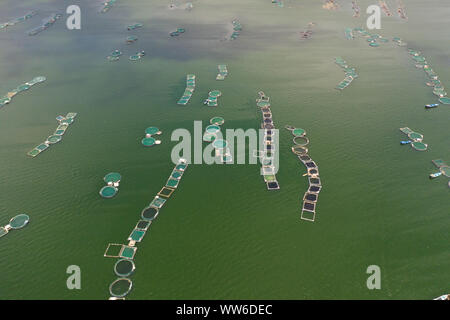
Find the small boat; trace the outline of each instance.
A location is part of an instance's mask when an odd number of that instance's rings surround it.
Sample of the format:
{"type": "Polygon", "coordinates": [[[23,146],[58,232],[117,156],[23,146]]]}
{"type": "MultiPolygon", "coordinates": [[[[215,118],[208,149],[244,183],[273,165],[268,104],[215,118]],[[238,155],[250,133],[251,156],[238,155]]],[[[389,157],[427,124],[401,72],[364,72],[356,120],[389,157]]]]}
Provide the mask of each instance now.
{"type": "Polygon", "coordinates": [[[432,179],[436,178],[442,175],[442,173],[440,172],[436,172],[438,173],[433,173],[429,175],[429,178],[432,179]]]}
{"type": "Polygon", "coordinates": [[[425,105],[426,110],[427,109],[434,108],[439,106],[439,104],[435,103],[437,104],[429,104],[425,105]]]}
{"type": "Polygon", "coordinates": [[[409,144],[413,142],[410,140],[406,141],[400,141],[400,144],[403,145],[409,144]]]}
{"type": "Polygon", "coordinates": [[[450,300],[450,294],[447,294],[440,296],[432,300],[450,300]]]}

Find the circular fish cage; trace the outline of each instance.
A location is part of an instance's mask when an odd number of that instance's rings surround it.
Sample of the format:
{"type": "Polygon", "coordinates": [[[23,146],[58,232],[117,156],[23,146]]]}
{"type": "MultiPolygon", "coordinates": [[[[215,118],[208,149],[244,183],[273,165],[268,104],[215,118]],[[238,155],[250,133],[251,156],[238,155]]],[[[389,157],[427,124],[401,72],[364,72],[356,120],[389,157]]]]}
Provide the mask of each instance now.
{"type": "Polygon", "coordinates": [[[306,135],[306,131],[303,129],[299,128],[295,128],[292,130],[292,134],[296,137],[304,137],[302,136],[306,135]]]}
{"type": "Polygon", "coordinates": [[[298,145],[294,146],[293,145],[292,149],[291,149],[294,154],[298,155],[302,155],[307,154],[308,150],[306,147],[298,145]]]}
{"type": "Polygon", "coordinates": [[[448,166],[443,166],[440,168],[440,172],[445,176],[450,178],[450,167],[448,166]]]}
{"type": "Polygon", "coordinates": [[[146,137],[141,140],[142,145],[144,145],[146,147],[150,147],[155,145],[156,144],[156,140],[154,138],[150,137],[146,137]]]}
{"type": "Polygon", "coordinates": [[[210,142],[214,141],[217,137],[215,134],[211,134],[207,133],[203,135],[203,141],[208,142],[210,142]]]}
{"type": "Polygon", "coordinates": [[[210,124],[215,125],[219,125],[219,126],[223,124],[224,124],[225,121],[224,118],[217,116],[218,117],[214,117],[210,119],[210,124]]]}
{"type": "Polygon", "coordinates": [[[61,141],[62,137],[61,135],[52,135],[47,138],[47,142],[50,144],[54,144],[61,141]]]}
{"type": "Polygon", "coordinates": [[[420,151],[426,151],[428,146],[428,145],[420,141],[415,141],[411,143],[411,145],[415,150],[420,151]]]}
{"type": "Polygon", "coordinates": [[[150,135],[159,134],[160,131],[159,130],[157,127],[149,127],[145,130],[145,134],[150,135]]]}
{"type": "Polygon", "coordinates": [[[121,178],[121,177],[120,173],[114,172],[112,172],[105,175],[104,180],[107,183],[113,183],[120,182],[121,178]]]}
{"type": "Polygon", "coordinates": [[[28,224],[30,217],[26,214],[19,214],[11,219],[9,223],[11,229],[18,229],[22,228],[28,224]]]}
{"type": "Polygon", "coordinates": [[[423,139],[423,135],[419,133],[415,132],[412,132],[408,134],[408,136],[411,140],[418,141],[422,141],[423,139]]]}
{"type": "Polygon", "coordinates": [[[133,260],[127,259],[119,259],[114,266],[114,271],[117,276],[121,277],[125,277],[129,276],[133,273],[135,269],[135,265],[133,260]]]}
{"type": "Polygon", "coordinates": [[[29,86],[31,85],[24,84],[20,85],[18,88],[17,86],[17,91],[20,92],[27,90],[31,87],[29,86]]]}
{"type": "Polygon", "coordinates": [[[218,139],[213,142],[213,147],[216,149],[222,149],[226,148],[228,144],[227,141],[220,139],[218,139]]]}
{"type": "Polygon", "coordinates": [[[110,186],[105,186],[100,190],[99,194],[104,198],[111,198],[115,196],[118,191],[118,189],[114,187],[110,186]]]}
{"type": "Polygon", "coordinates": [[[211,134],[215,134],[220,131],[220,127],[217,125],[211,125],[207,126],[205,130],[207,132],[205,133],[211,134]]]}
{"type": "Polygon", "coordinates": [[[158,215],[160,210],[154,207],[147,207],[142,210],[141,215],[142,219],[147,221],[151,221],[155,219],[158,215]]]}
{"type": "Polygon", "coordinates": [[[309,143],[309,139],[307,137],[303,136],[297,136],[293,138],[293,142],[295,145],[304,146],[308,145],[309,143]]]}
{"type": "Polygon", "coordinates": [[[290,125],[286,125],[285,128],[290,131],[294,130],[296,128],[290,125]]]}
{"type": "Polygon", "coordinates": [[[130,279],[126,278],[119,278],[112,282],[109,288],[109,289],[111,296],[120,298],[125,296],[131,291],[132,287],[132,282],[130,279]]]}

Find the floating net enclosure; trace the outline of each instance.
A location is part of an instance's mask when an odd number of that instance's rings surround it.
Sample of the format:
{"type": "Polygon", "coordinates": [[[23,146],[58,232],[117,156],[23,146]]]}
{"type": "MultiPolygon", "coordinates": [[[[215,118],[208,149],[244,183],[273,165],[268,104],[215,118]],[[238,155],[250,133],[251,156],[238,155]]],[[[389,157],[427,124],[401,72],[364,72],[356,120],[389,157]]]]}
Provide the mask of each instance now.
{"type": "Polygon", "coordinates": [[[443,97],[438,100],[443,104],[450,105],[450,98],[446,97],[443,97]]]}
{"type": "Polygon", "coordinates": [[[28,215],[24,214],[19,214],[11,219],[9,223],[11,229],[18,229],[22,228],[28,224],[30,218],[28,215]]]}
{"type": "Polygon", "coordinates": [[[142,145],[144,145],[146,147],[150,147],[156,145],[156,140],[154,138],[150,137],[146,137],[141,140],[142,145]]]}
{"type": "Polygon", "coordinates": [[[120,173],[114,172],[112,172],[105,175],[104,180],[107,183],[116,183],[121,181],[121,177],[120,173]]]}
{"type": "Polygon", "coordinates": [[[156,127],[149,127],[145,130],[145,134],[150,135],[159,134],[161,133],[159,129],[156,127]]]}
{"type": "Polygon", "coordinates": [[[147,221],[151,221],[155,219],[158,215],[159,213],[159,209],[155,207],[147,207],[142,210],[141,215],[142,219],[147,221]]]}
{"type": "Polygon", "coordinates": [[[126,278],[120,278],[116,280],[110,285],[109,289],[111,296],[116,297],[124,297],[131,291],[132,287],[132,282],[130,279],[126,278]]]}
{"type": "Polygon", "coordinates": [[[54,144],[61,141],[62,139],[61,135],[52,135],[47,138],[47,142],[51,144],[54,144]]]}
{"type": "Polygon", "coordinates": [[[220,131],[220,127],[217,125],[210,125],[208,126],[207,126],[205,130],[207,132],[205,133],[211,134],[215,134],[219,132],[220,131]]]}
{"type": "Polygon", "coordinates": [[[151,222],[152,221],[143,220],[139,220],[138,223],[137,223],[135,228],[144,230],[148,230],[149,226],[150,228],[151,222]]]}
{"type": "Polygon", "coordinates": [[[218,139],[213,142],[213,147],[216,149],[222,149],[226,148],[228,144],[227,141],[220,139],[218,139]]]}
{"type": "Polygon", "coordinates": [[[206,133],[203,136],[203,141],[207,142],[211,142],[215,140],[217,137],[217,135],[216,134],[206,133]]]}
{"type": "Polygon", "coordinates": [[[304,147],[302,146],[307,146],[309,143],[309,139],[307,137],[303,136],[297,136],[293,138],[293,142],[296,146],[297,145],[304,147]]]}
{"type": "Polygon", "coordinates": [[[224,124],[225,121],[224,118],[217,116],[210,119],[210,124],[215,125],[219,125],[219,126],[223,124],[224,124]]]}
{"type": "Polygon", "coordinates": [[[135,269],[135,265],[133,260],[125,259],[121,259],[116,262],[116,263],[114,267],[114,271],[117,276],[121,277],[125,277],[129,276],[133,273],[135,269]]]}
{"type": "MultiPolygon", "coordinates": [[[[158,194],[157,195],[161,197],[167,198],[171,198],[170,197],[175,190],[175,189],[164,187],[158,192],[158,194]]],[[[173,174],[172,175],[173,177],[173,174]]],[[[180,176],[181,178],[181,175],[180,176]]]]}
{"type": "Polygon", "coordinates": [[[128,238],[129,241],[141,242],[143,238],[144,237],[146,232],[145,230],[135,229],[131,232],[131,233],[128,238]]]}
{"type": "Polygon", "coordinates": [[[302,136],[306,135],[306,131],[303,129],[299,128],[295,128],[292,130],[292,134],[296,137],[304,137],[302,136]]]}
{"type": "Polygon", "coordinates": [[[428,145],[420,141],[415,141],[411,143],[411,145],[415,150],[420,151],[426,151],[428,146],[428,145]]]}
{"type": "MultiPolygon", "coordinates": [[[[151,206],[155,207],[159,209],[165,204],[166,201],[167,200],[160,197],[156,196],[150,204],[150,206],[151,206]]],[[[178,179],[175,180],[179,181],[178,179]]]]}
{"type": "Polygon", "coordinates": [[[123,245],[119,257],[123,258],[132,259],[133,259],[137,249],[136,247],[127,246],[123,245]]]}
{"type": "Polygon", "coordinates": [[[111,198],[115,196],[117,194],[118,190],[117,188],[110,186],[103,186],[99,192],[99,194],[104,198],[111,198]]]}

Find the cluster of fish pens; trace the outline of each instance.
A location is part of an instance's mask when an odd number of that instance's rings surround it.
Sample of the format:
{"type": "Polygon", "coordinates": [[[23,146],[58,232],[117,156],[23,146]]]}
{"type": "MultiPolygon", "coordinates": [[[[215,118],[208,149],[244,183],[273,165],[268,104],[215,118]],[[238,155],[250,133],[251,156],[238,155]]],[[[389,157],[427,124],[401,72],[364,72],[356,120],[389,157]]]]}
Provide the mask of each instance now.
{"type": "Polygon", "coordinates": [[[278,190],[280,187],[276,177],[275,159],[274,154],[276,152],[275,148],[276,144],[275,128],[272,117],[272,114],[270,106],[270,98],[264,94],[261,90],[258,94],[259,98],[256,100],[257,104],[261,111],[263,120],[260,127],[264,130],[263,150],[257,150],[255,156],[259,158],[262,166],[261,171],[265,183],[268,190],[278,190]]]}
{"type": "Polygon", "coordinates": [[[352,82],[352,81],[358,77],[355,68],[349,67],[345,60],[340,57],[336,57],[335,59],[335,63],[341,67],[344,71],[345,72],[345,76],[344,80],[339,83],[336,87],[336,89],[341,90],[342,90],[349,86],[352,82]]]}
{"type": "Polygon", "coordinates": [[[426,151],[428,147],[428,145],[423,142],[423,140],[424,136],[421,134],[412,130],[408,127],[399,128],[401,132],[407,135],[410,140],[401,141],[400,144],[405,145],[410,144],[412,148],[418,151],[426,151]]]}
{"type": "Polygon", "coordinates": [[[301,128],[296,128],[287,124],[286,128],[294,135],[293,141],[294,145],[291,149],[292,151],[305,166],[307,171],[306,175],[308,178],[309,186],[303,197],[303,201],[301,215],[301,219],[314,222],[316,213],[316,207],[319,194],[322,188],[318,165],[314,162],[308,154],[308,148],[309,140],[306,136],[306,131],[301,128]]]}
{"type": "Polygon", "coordinates": [[[17,95],[18,93],[26,91],[32,87],[34,85],[45,81],[46,79],[45,77],[41,76],[37,77],[36,77],[30,81],[20,85],[17,88],[10,91],[7,94],[0,98],[0,108],[1,108],[5,105],[10,103],[13,97],[17,95]]]}
{"type": "Polygon", "coordinates": [[[106,175],[103,179],[106,184],[106,186],[102,187],[100,191],[99,192],[100,196],[104,198],[111,198],[115,196],[117,194],[119,186],[121,180],[121,176],[119,173],[115,172],[111,172],[106,175]]]}
{"type": "Polygon", "coordinates": [[[228,145],[228,141],[224,140],[220,125],[221,126],[225,122],[223,118],[217,116],[210,119],[210,125],[207,126],[203,135],[203,141],[207,143],[212,143],[214,150],[215,156],[218,163],[232,163],[233,159],[231,151],[228,145]]]}
{"type": "Polygon", "coordinates": [[[226,80],[224,79],[228,76],[228,72],[227,65],[218,65],[218,68],[219,72],[216,77],[216,80],[226,80]]]}
{"type": "MultiPolygon", "coordinates": [[[[450,166],[449,166],[441,159],[435,159],[437,160],[432,160],[432,162],[435,166],[435,167],[439,169],[439,171],[431,174],[429,176],[430,179],[434,179],[441,176],[446,176],[444,177],[450,178],[450,166]]],[[[448,186],[450,187],[450,179],[448,182],[448,186]]]]}
{"type": "Polygon", "coordinates": [[[50,136],[42,143],[37,146],[27,153],[30,157],[35,157],[50,147],[50,145],[56,144],[62,140],[62,137],[68,128],[74,121],[74,119],[78,114],[70,112],[65,116],[58,116],[56,119],[59,124],[54,133],[50,136]]]}
{"type": "Polygon", "coordinates": [[[186,77],[186,88],[184,92],[182,97],[178,100],[177,104],[182,105],[187,105],[192,96],[196,86],[196,76],[193,74],[188,74],[186,77]]]}
{"type": "Polygon", "coordinates": [[[217,90],[213,90],[208,93],[208,98],[204,100],[204,105],[206,105],[210,107],[217,107],[218,105],[218,98],[222,95],[221,91],[217,90]]]}
{"type": "Polygon", "coordinates": [[[113,281],[109,286],[110,300],[124,300],[131,290],[133,286],[133,284],[129,277],[135,272],[135,266],[134,259],[137,249],[136,244],[141,242],[153,221],[157,218],[161,209],[177,188],[184,173],[188,166],[187,161],[183,159],[179,159],[164,187],[158,192],[149,205],[142,210],[140,218],[127,239],[128,244],[109,243],[104,254],[105,257],[119,258],[114,266],[114,272],[118,278],[113,281]]]}
{"type": "Polygon", "coordinates": [[[145,137],[141,140],[141,144],[146,147],[151,147],[155,145],[159,145],[161,144],[161,140],[157,140],[152,136],[155,135],[160,135],[162,132],[156,127],[148,127],[145,131],[145,137]]]}

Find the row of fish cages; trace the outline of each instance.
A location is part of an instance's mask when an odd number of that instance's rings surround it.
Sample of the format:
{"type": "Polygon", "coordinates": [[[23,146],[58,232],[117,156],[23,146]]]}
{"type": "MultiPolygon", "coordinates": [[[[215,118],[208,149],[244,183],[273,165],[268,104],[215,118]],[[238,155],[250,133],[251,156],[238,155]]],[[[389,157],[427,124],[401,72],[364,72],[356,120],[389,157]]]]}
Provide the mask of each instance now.
{"type": "Polygon", "coordinates": [[[355,79],[359,76],[356,72],[356,69],[352,67],[349,67],[347,63],[344,59],[340,57],[336,57],[335,59],[335,63],[342,68],[345,73],[345,77],[336,87],[336,89],[341,90],[342,90],[349,86],[353,81],[355,79]]]}
{"type": "Polygon", "coordinates": [[[48,137],[45,141],[40,144],[26,154],[31,157],[35,157],[41,153],[46,150],[52,145],[57,143],[61,141],[63,136],[68,128],[74,121],[74,120],[78,113],[69,112],[66,116],[58,116],[56,119],[59,124],[54,133],[48,137]]]}
{"type": "Polygon", "coordinates": [[[13,19],[5,23],[0,23],[0,30],[13,26],[17,24],[26,20],[30,19],[36,15],[38,13],[35,11],[31,11],[29,12],[23,16],[13,19]]]}
{"type": "Polygon", "coordinates": [[[43,31],[47,29],[55,23],[62,18],[62,14],[52,14],[52,15],[45,19],[41,25],[33,29],[28,32],[29,35],[32,36],[36,35],[43,31]]]}
{"type": "Polygon", "coordinates": [[[0,108],[11,102],[13,97],[20,93],[28,90],[33,86],[36,84],[46,81],[46,77],[42,76],[38,76],[31,80],[31,81],[24,83],[20,85],[16,88],[8,92],[7,94],[0,98],[0,108]]]}
{"type": "Polygon", "coordinates": [[[438,74],[436,73],[423,55],[418,51],[409,48],[408,52],[414,61],[417,68],[423,69],[427,77],[426,85],[433,88],[433,94],[438,97],[439,101],[444,104],[450,104],[450,98],[447,97],[447,93],[442,83],[439,78],[438,74]]]}
{"type": "Polygon", "coordinates": [[[186,87],[182,97],[178,100],[177,104],[182,105],[187,105],[193,94],[196,86],[196,76],[193,74],[188,74],[186,77],[186,87]]]}
{"type": "Polygon", "coordinates": [[[275,160],[275,148],[277,144],[275,142],[277,138],[271,110],[270,98],[263,92],[259,90],[258,94],[258,98],[256,101],[262,115],[262,120],[261,127],[264,131],[263,142],[263,150],[258,150],[256,156],[256,157],[260,158],[261,168],[261,172],[268,191],[281,189],[279,183],[276,177],[277,170],[274,162],[275,160]]]}
{"type": "MultiPolygon", "coordinates": [[[[178,187],[181,180],[188,165],[187,161],[183,159],[179,159],[171,173],[169,178],[163,187],[152,200],[141,212],[140,218],[127,238],[128,244],[109,243],[103,257],[118,258],[113,268],[114,274],[118,277],[109,285],[109,290],[110,300],[123,300],[131,291],[133,287],[133,283],[130,277],[135,271],[136,267],[134,259],[137,251],[137,244],[143,241],[146,234],[153,221],[157,218],[162,208],[178,187]]],[[[108,182],[117,183],[118,176],[111,173],[109,175],[112,180],[108,182]]]]}
{"type": "Polygon", "coordinates": [[[315,161],[312,160],[308,153],[309,138],[306,135],[306,130],[288,125],[285,128],[292,132],[294,145],[290,149],[304,165],[307,171],[304,176],[308,176],[309,186],[302,199],[301,219],[313,222],[315,221],[317,203],[319,194],[322,188],[321,180],[319,174],[319,168],[315,161]]]}

